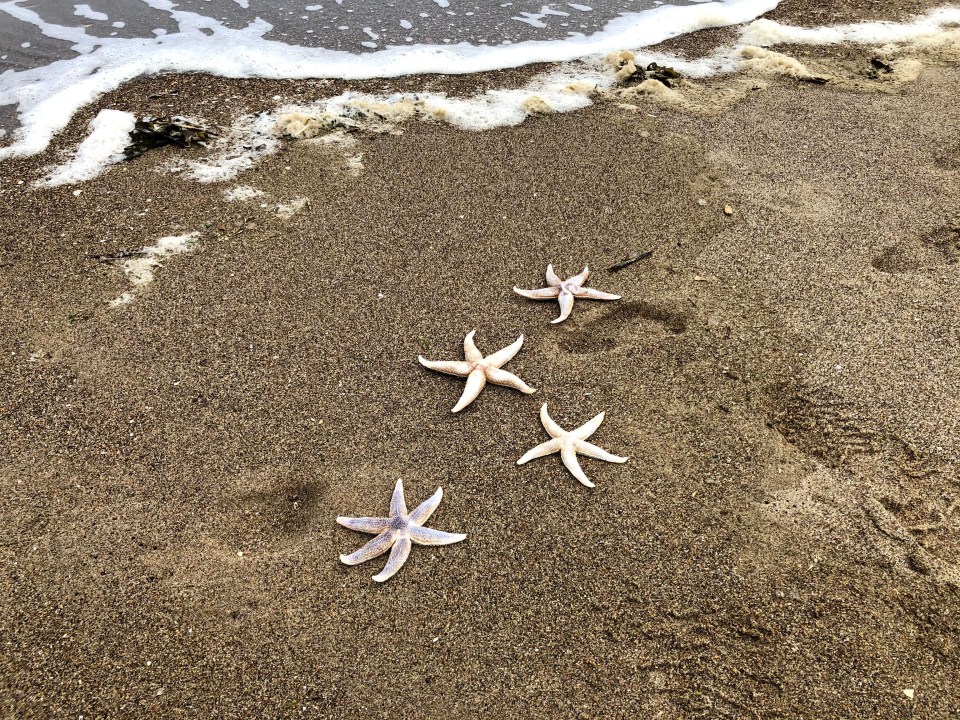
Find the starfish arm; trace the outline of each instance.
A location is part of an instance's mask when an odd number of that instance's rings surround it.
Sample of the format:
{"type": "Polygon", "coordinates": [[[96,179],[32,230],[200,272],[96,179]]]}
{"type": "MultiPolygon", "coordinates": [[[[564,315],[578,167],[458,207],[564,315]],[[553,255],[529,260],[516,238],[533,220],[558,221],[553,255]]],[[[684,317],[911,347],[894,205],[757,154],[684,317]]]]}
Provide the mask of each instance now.
{"type": "Polygon", "coordinates": [[[531,460],[557,452],[560,448],[559,442],[554,438],[541,444],[533,448],[526,453],[517,461],[517,465],[521,465],[525,464],[531,460]]]}
{"type": "Polygon", "coordinates": [[[580,292],[576,295],[579,298],[598,300],[617,300],[622,299],[620,295],[605,292],[592,288],[581,288],[580,292]]]}
{"type": "Polygon", "coordinates": [[[411,548],[411,540],[405,536],[397,540],[393,547],[387,563],[381,572],[373,577],[373,580],[377,582],[384,582],[394,575],[405,563],[409,555],[411,548]]]}
{"type": "Polygon", "coordinates": [[[605,413],[601,412],[586,423],[569,433],[577,440],[585,440],[593,434],[599,428],[605,417],[605,413]]]}
{"type": "Polygon", "coordinates": [[[348,565],[356,565],[367,561],[385,553],[394,543],[394,537],[392,533],[382,533],[371,540],[355,552],[348,555],[341,554],[340,557],[341,562],[348,565]]]}
{"type": "Polygon", "coordinates": [[[470,404],[480,393],[486,382],[486,375],[482,369],[477,368],[470,372],[467,378],[466,386],[459,400],[451,412],[455,413],[458,412],[470,404]]]}
{"type": "Polygon", "coordinates": [[[582,287],[587,281],[591,273],[589,267],[585,267],[583,271],[579,274],[568,279],[568,282],[571,282],[576,285],[582,287]]]}
{"type": "Polygon", "coordinates": [[[589,457],[615,463],[624,463],[628,461],[628,458],[614,455],[597,446],[583,440],[581,440],[575,443],[576,451],[589,457]]]}
{"type": "Polygon", "coordinates": [[[544,428],[552,438],[558,438],[565,434],[565,431],[549,416],[546,402],[541,406],[540,413],[540,418],[544,428]]]}
{"type": "Polygon", "coordinates": [[[389,518],[359,517],[361,518],[345,517],[337,517],[337,523],[354,531],[378,534],[383,532],[389,528],[390,522],[389,518]]]}
{"type": "Polygon", "coordinates": [[[499,368],[513,358],[520,350],[524,341],[524,337],[522,334],[517,340],[510,345],[488,356],[485,360],[488,365],[495,368],[499,368]]]}
{"type": "Polygon", "coordinates": [[[562,322],[569,317],[574,305],[574,296],[568,291],[564,290],[559,294],[560,316],[552,321],[554,324],[562,322]]]}
{"type": "Polygon", "coordinates": [[[466,538],[466,534],[450,533],[430,528],[417,526],[409,528],[409,533],[410,539],[415,543],[422,545],[446,545],[460,542],[466,538]]]}
{"type": "Polygon", "coordinates": [[[465,358],[468,363],[474,363],[483,359],[483,355],[477,348],[473,339],[475,334],[475,330],[466,335],[464,341],[464,352],[465,358]]]}
{"type": "Polygon", "coordinates": [[[439,488],[433,495],[418,506],[408,515],[408,522],[418,525],[424,524],[436,510],[440,503],[443,497],[443,488],[439,488]]]}
{"type": "Polygon", "coordinates": [[[470,372],[472,367],[470,363],[461,361],[434,361],[428,360],[418,355],[418,360],[422,366],[432,370],[447,374],[459,376],[467,376],[470,372]]]}
{"type": "Polygon", "coordinates": [[[540,300],[554,299],[558,296],[560,291],[558,287],[550,287],[528,290],[519,288],[515,286],[513,289],[518,294],[529,299],[540,300]]]}
{"type": "Polygon", "coordinates": [[[401,479],[398,479],[391,499],[390,508],[390,517],[394,518],[406,516],[407,512],[403,487],[401,479]]]}
{"type": "Polygon", "coordinates": [[[574,447],[568,446],[561,449],[561,459],[566,468],[573,474],[576,479],[584,485],[591,488],[596,487],[588,478],[581,468],[578,461],[574,447]]]}
{"type": "Polygon", "coordinates": [[[522,379],[510,372],[496,368],[487,368],[486,373],[487,379],[494,384],[511,387],[520,391],[526,394],[533,394],[536,390],[527,385],[522,379]]]}
{"type": "Polygon", "coordinates": [[[546,279],[549,284],[553,286],[559,286],[562,281],[560,277],[554,272],[552,264],[548,264],[546,272],[546,279]]]}

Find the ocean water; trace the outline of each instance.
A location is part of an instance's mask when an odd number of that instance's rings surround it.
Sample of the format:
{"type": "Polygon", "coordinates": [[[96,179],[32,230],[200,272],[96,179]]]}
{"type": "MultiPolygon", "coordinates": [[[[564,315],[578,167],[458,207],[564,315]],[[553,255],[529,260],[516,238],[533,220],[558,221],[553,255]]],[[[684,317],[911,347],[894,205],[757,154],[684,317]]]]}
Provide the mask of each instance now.
{"type": "MultiPolygon", "coordinates": [[[[90,0],[85,4],[60,0],[36,0],[32,2],[0,3],[7,6],[7,13],[0,12],[0,73],[7,69],[20,70],[75,56],[71,41],[45,35],[43,27],[83,28],[88,35],[100,38],[151,38],[178,33],[183,16],[178,19],[173,12],[189,13],[225,28],[240,30],[254,23],[269,25],[262,38],[291,45],[364,53],[391,46],[469,43],[478,46],[498,46],[532,41],[556,41],[598,33],[612,20],[625,13],[640,13],[666,4],[661,0],[606,0],[544,4],[536,0],[422,0],[382,2],[375,0],[299,0],[180,0],[175,3],[148,2],[144,0],[90,0]],[[16,17],[9,6],[18,5],[35,13],[35,18],[16,17]]],[[[669,4],[679,6],[707,3],[711,0],[674,0],[669,4]]]]}
{"type": "MultiPolygon", "coordinates": [[[[230,78],[304,79],[309,78],[370,79],[430,73],[458,74],[482,72],[537,63],[554,63],[554,69],[541,74],[522,89],[491,89],[468,99],[428,93],[367,96],[350,91],[312,103],[309,107],[278,104],[274,111],[240,119],[218,141],[219,161],[189,171],[200,182],[227,181],[258,161],[250,145],[270,151],[276,145],[277,127],[302,128],[311,116],[357,118],[376,106],[375,115],[404,122],[412,118],[429,118],[472,130],[516,124],[543,111],[564,112],[587,106],[597,93],[616,84],[615,71],[605,59],[611,52],[634,51],[638,62],[667,62],[692,79],[737,69],[744,46],[780,43],[895,42],[939,32],[960,18],[960,9],[950,6],[905,23],[868,23],[830,28],[786,27],[759,17],[777,6],[780,0],[585,0],[544,4],[525,0],[178,0],[90,0],[86,3],[58,0],[0,0],[0,172],[4,158],[42,153],[82,108],[140,75],[199,72],[230,78]],[[664,40],[701,29],[737,25],[741,41],[706,58],[670,58],[644,50],[664,40]]],[[[90,126],[88,135],[69,159],[37,184],[70,184],[90,179],[118,160],[134,122],[133,114],[104,109],[90,126]]]]}

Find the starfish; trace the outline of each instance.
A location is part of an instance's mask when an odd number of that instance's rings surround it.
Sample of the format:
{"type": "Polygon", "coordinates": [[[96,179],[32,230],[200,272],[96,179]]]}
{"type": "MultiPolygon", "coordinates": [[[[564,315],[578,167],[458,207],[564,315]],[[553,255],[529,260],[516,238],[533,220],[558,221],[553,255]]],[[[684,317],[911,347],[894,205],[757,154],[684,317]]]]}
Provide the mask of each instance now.
{"type": "Polygon", "coordinates": [[[610,462],[626,463],[629,458],[613,455],[585,440],[597,431],[606,414],[602,412],[580,427],[570,432],[565,431],[548,415],[546,402],[540,409],[540,420],[552,439],[537,446],[526,453],[516,463],[521,466],[533,459],[559,451],[563,463],[570,472],[584,485],[591,488],[596,487],[587,477],[578,463],[577,453],[610,462]]]}
{"type": "Polygon", "coordinates": [[[589,288],[583,287],[591,272],[587,266],[579,275],[562,280],[555,274],[552,264],[548,264],[546,272],[546,279],[549,285],[545,288],[526,290],[517,287],[513,288],[515,292],[525,297],[536,300],[558,299],[560,307],[560,316],[550,322],[559,323],[568,318],[573,308],[575,298],[599,300],[620,300],[621,296],[589,288]]]}
{"type": "Polygon", "coordinates": [[[511,345],[485,357],[479,351],[473,341],[475,330],[465,336],[464,345],[465,361],[432,361],[418,355],[419,363],[429,369],[448,374],[467,377],[466,386],[459,400],[450,412],[456,413],[469,405],[480,393],[487,381],[495,384],[508,386],[527,394],[534,393],[535,389],[531,388],[519,377],[500,368],[515,356],[520,349],[524,340],[523,334],[511,345]]]}
{"type": "Polygon", "coordinates": [[[438,507],[443,497],[443,491],[440,487],[434,494],[411,512],[407,514],[402,481],[398,479],[391,500],[389,517],[337,517],[337,523],[354,531],[378,534],[375,538],[350,555],[340,554],[340,560],[345,564],[354,566],[379,556],[391,549],[388,562],[381,572],[372,578],[377,582],[384,582],[394,575],[405,563],[409,555],[412,543],[424,545],[446,545],[460,542],[466,538],[466,534],[448,533],[423,526],[438,507]]]}

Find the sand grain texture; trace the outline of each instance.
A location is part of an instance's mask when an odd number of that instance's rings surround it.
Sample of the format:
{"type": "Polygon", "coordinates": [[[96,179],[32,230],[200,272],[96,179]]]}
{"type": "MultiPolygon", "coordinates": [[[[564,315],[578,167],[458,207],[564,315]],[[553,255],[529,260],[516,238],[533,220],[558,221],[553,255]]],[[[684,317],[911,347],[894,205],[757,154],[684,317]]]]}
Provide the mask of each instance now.
{"type": "MultiPolygon", "coordinates": [[[[178,151],[169,147],[115,168],[73,196],[70,188],[30,190],[28,181],[56,154],[3,166],[0,230],[0,713],[11,718],[279,717],[778,718],[948,718],[960,711],[960,485],[957,481],[960,142],[957,69],[932,68],[894,93],[868,93],[780,81],[711,116],[686,115],[652,102],[631,113],[611,103],[481,134],[424,124],[362,140],[364,171],[351,174],[338,153],[296,143],[237,179],[279,202],[310,201],[287,218],[253,200],[227,203],[223,185],[201,186],[156,171],[178,151]],[[380,563],[348,568],[336,560],[370,538],[335,526],[336,515],[383,515],[398,476],[413,506],[442,484],[447,494],[431,525],[469,537],[447,548],[416,547],[399,575],[381,587],[370,581],[380,563]],[[456,357],[464,334],[475,327],[480,347],[499,348],[524,333],[528,342],[508,367],[540,390],[532,397],[490,386],[465,412],[449,414],[463,384],[419,368],[415,356],[456,357]],[[536,413],[543,401],[565,428],[607,411],[596,444],[632,459],[622,467],[584,460],[596,491],[581,488],[554,456],[517,468],[514,460],[545,437],[536,413]],[[509,288],[538,286],[548,261],[565,277],[590,262],[595,286],[625,296],[619,303],[577,303],[570,321],[551,327],[555,306],[524,301],[509,288]],[[120,265],[88,257],[147,247],[160,237],[200,231],[193,253],[169,257],[127,307],[107,305],[128,286],[120,265]],[[654,254],[617,273],[603,268],[647,248],[654,254]]],[[[156,82],[147,79],[103,101],[125,110],[156,82]]]]}

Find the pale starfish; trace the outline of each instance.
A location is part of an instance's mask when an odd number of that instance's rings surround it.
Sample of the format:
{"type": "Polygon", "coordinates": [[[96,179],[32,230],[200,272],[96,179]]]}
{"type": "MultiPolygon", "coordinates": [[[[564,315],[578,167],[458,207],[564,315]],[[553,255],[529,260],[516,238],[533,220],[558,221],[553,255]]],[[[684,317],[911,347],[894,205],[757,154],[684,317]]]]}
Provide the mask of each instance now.
{"type": "Polygon", "coordinates": [[[524,340],[523,334],[511,345],[485,357],[477,348],[473,341],[475,330],[466,335],[464,342],[465,361],[432,361],[418,355],[419,363],[429,369],[444,373],[468,378],[466,386],[459,400],[451,411],[456,413],[470,404],[479,394],[487,382],[511,387],[527,394],[534,393],[535,389],[531,388],[519,377],[500,368],[515,356],[520,349],[524,340]]]}
{"type": "Polygon", "coordinates": [[[559,323],[568,318],[573,308],[575,298],[599,300],[620,300],[621,296],[589,288],[583,287],[592,271],[587,267],[579,274],[563,280],[555,273],[552,264],[548,264],[546,272],[546,279],[548,283],[548,287],[530,290],[514,287],[515,292],[525,297],[536,300],[558,299],[560,307],[560,316],[550,322],[559,323]]]}
{"type": "Polygon", "coordinates": [[[537,446],[526,453],[516,462],[519,466],[533,459],[557,452],[559,452],[563,463],[570,472],[584,485],[591,488],[596,487],[587,477],[578,463],[577,452],[590,457],[616,463],[625,463],[629,458],[613,455],[585,440],[597,431],[606,414],[602,412],[580,427],[570,432],[565,431],[548,415],[546,402],[540,409],[540,420],[552,439],[537,446]]]}
{"type": "Polygon", "coordinates": [[[354,531],[378,534],[377,536],[351,555],[340,555],[341,562],[350,565],[360,564],[381,555],[392,548],[387,564],[379,574],[372,577],[374,581],[383,582],[389,579],[403,566],[409,555],[412,543],[423,545],[445,545],[460,542],[466,538],[465,534],[448,533],[423,526],[437,508],[443,498],[443,491],[440,487],[434,494],[411,512],[407,513],[402,482],[399,478],[391,499],[389,517],[337,517],[337,523],[354,531]]]}

